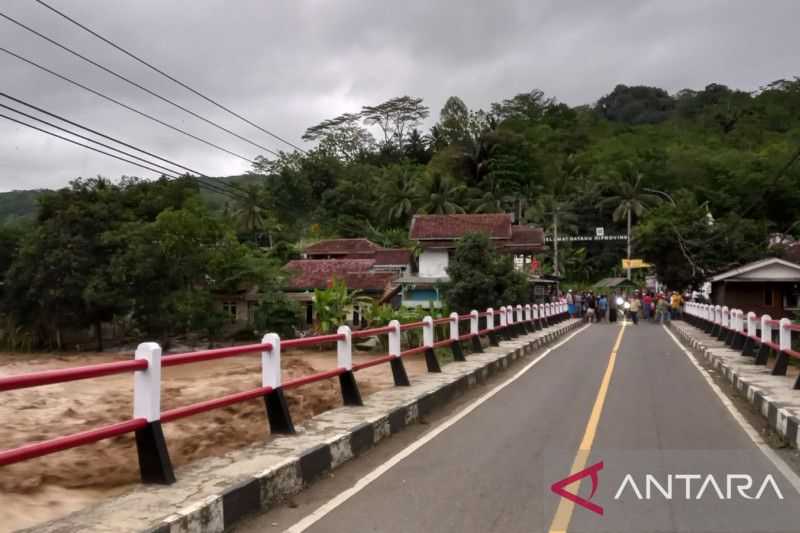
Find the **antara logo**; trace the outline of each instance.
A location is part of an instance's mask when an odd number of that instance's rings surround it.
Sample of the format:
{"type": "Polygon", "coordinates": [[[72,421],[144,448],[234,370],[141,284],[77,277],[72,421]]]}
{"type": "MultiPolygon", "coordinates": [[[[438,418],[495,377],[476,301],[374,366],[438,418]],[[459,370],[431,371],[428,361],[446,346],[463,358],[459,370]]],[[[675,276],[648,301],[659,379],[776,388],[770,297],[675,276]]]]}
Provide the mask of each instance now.
{"type": "Polygon", "coordinates": [[[595,494],[599,484],[599,479],[598,472],[603,469],[604,463],[602,461],[590,466],[555,483],[551,486],[551,490],[558,495],[571,501],[574,503],[600,515],[604,514],[603,507],[594,503],[589,501],[595,494]],[[586,477],[590,477],[592,484],[592,489],[588,500],[581,497],[574,493],[567,491],[565,487],[586,477]]]}
{"type": "Polygon", "coordinates": [[[618,500],[628,491],[638,500],[650,500],[660,495],[663,499],[670,500],[681,498],[688,500],[699,500],[707,496],[723,500],[732,500],[738,498],[749,500],[760,500],[767,490],[771,490],[779,500],[785,499],[773,476],[768,474],[758,486],[757,492],[751,493],[755,486],[752,476],[745,474],[727,474],[720,483],[712,474],[705,475],[695,474],[669,474],[662,480],[651,474],[645,474],[643,483],[638,484],[631,474],[626,474],[613,499],[618,500]],[[673,495],[677,487],[677,495],[673,495]],[[640,487],[645,487],[643,492],[640,487]]]}
{"type": "MultiPolygon", "coordinates": [[[[643,480],[637,481],[633,474],[626,474],[612,499],[619,500],[630,494],[637,500],[651,500],[659,497],[668,500],[680,499],[689,500],[698,500],[715,497],[720,500],[760,500],[768,491],[780,500],[785,499],[772,474],[766,475],[760,483],[755,483],[753,477],[747,474],[727,474],[718,479],[712,474],[667,474],[663,480],[652,474],[645,474],[643,480]]],[[[551,485],[551,490],[556,494],[599,515],[604,515],[603,507],[591,501],[599,486],[599,472],[605,464],[601,461],[551,485]],[[590,494],[587,499],[567,490],[566,487],[586,477],[590,478],[592,486],[590,494]]]]}

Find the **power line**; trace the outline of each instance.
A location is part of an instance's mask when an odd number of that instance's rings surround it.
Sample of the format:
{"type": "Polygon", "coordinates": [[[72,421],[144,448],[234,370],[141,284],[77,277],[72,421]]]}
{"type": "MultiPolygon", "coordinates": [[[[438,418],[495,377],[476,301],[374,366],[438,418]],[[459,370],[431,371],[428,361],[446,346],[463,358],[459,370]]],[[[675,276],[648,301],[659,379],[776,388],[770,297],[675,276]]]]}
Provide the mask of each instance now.
{"type": "MultiPolygon", "coordinates": [[[[160,175],[169,175],[153,168],[124,158],[98,149],[49,131],[39,127],[0,113],[0,117],[1,117],[16,123],[55,137],[88,149],[125,162],[132,165],[145,169],[160,175]]],[[[180,177],[176,174],[169,174],[170,177],[180,177]]]]}
{"type": "MultiPolygon", "coordinates": [[[[161,169],[166,168],[151,162],[146,165],[116,155],[79,142],[39,127],[0,113],[0,117],[65,141],[138,167],[152,172],[158,175],[174,178],[183,177],[174,171],[170,170],[166,172],[153,168],[149,165],[159,166],[161,169]]],[[[87,140],[137,159],[141,160],[143,159],[136,156],[85,137],[57,126],[4,105],[0,103],[0,107],[6,108],[38,121],[43,122],[60,130],[87,140]]],[[[201,187],[213,192],[226,196],[232,199],[238,198],[227,191],[209,183],[205,182],[194,176],[186,175],[185,177],[192,179],[201,187]]]]}
{"type": "Polygon", "coordinates": [[[80,83],[66,76],[56,72],[34,61],[0,46],[1,51],[32,66],[95,95],[135,113],[157,123],[216,149],[243,160],[251,164],[256,162],[244,156],[229,150],[200,137],[194,135],[182,129],[170,124],[118,100],[80,83]]]}
{"type": "Polygon", "coordinates": [[[194,117],[207,123],[254,146],[274,155],[279,156],[276,152],[267,147],[257,143],[207,118],[202,116],[170,99],[165,97],[134,81],[85,56],[65,45],[60,43],[36,30],[13,18],[1,12],[0,17],[5,19],[86,62],[123,81],[187,113],[194,117]]]}
{"type": "Polygon", "coordinates": [[[203,99],[252,126],[289,146],[294,148],[302,153],[306,153],[305,150],[285,139],[251,121],[245,117],[207,96],[136,55],[74,19],[63,12],[53,7],[41,0],[35,0],[40,4],[55,13],[133,59],[184,88],[203,99]]]}
{"type": "Polygon", "coordinates": [[[119,149],[78,133],[76,133],[45,120],[13,108],[4,104],[0,103],[0,107],[41,123],[45,124],[53,128],[71,135],[114,151],[152,166],[162,169],[167,172],[175,172],[175,170],[153,162],[136,155],[119,149]]]}
{"type": "MultiPolygon", "coordinates": [[[[171,160],[157,155],[116,138],[66,118],[3,92],[0,92],[0,96],[41,113],[103,138],[174,166],[195,174],[208,178],[211,178],[203,173],[171,160]]],[[[236,192],[241,192],[240,188],[219,181],[220,186],[227,187],[236,192]]],[[[79,136],[77,133],[69,132],[74,135],[79,136]]],[[[24,114],[16,110],[17,113],[24,114]]],[[[93,141],[100,145],[97,141],[93,141]]]]}

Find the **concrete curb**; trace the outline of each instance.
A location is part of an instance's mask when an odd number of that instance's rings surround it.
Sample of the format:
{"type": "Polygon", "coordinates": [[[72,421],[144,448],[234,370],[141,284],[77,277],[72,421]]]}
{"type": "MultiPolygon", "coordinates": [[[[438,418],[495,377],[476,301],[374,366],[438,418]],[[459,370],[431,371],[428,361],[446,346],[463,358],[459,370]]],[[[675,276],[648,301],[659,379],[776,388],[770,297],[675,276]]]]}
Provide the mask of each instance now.
{"type": "Polygon", "coordinates": [[[221,458],[208,459],[189,466],[174,486],[141,486],[130,493],[31,530],[54,532],[146,531],[156,533],[223,532],[246,515],[265,510],[297,493],[320,477],[363,453],[387,437],[398,432],[497,373],[506,369],[522,357],[532,354],[570,332],[584,325],[580,320],[568,320],[554,326],[507,341],[480,354],[471,354],[465,363],[452,363],[444,367],[443,373],[420,375],[410,387],[397,387],[377,392],[366,399],[364,407],[342,407],[317,415],[299,427],[297,436],[275,436],[269,443],[247,450],[232,452],[221,458]]]}
{"type": "Polygon", "coordinates": [[[743,356],[737,351],[724,346],[715,346],[720,343],[703,332],[687,324],[678,325],[670,323],[669,328],[685,341],[692,352],[699,357],[703,357],[715,369],[729,381],[734,387],[754,408],[766,421],[769,428],[779,435],[783,442],[800,450],[800,395],[792,389],[794,379],[783,376],[773,376],[764,366],[758,367],[751,363],[753,359],[743,356]]]}

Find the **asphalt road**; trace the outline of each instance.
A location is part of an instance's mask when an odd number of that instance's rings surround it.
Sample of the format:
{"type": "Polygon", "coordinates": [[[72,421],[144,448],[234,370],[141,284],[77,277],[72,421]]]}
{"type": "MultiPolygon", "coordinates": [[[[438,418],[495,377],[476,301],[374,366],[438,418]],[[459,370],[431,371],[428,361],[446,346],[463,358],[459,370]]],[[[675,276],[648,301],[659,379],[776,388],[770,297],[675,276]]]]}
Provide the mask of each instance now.
{"type": "MultiPolygon", "coordinates": [[[[800,497],[797,490],[750,438],[691,361],[661,327],[649,324],[624,327],[605,324],[588,328],[557,349],[519,378],[309,527],[308,532],[521,532],[554,531],[587,532],[715,532],[800,531],[800,497]],[[602,516],[551,492],[552,483],[602,460],[594,495],[589,477],[565,488],[603,508],[602,516]]],[[[275,511],[255,518],[235,529],[239,532],[276,530],[275,511]]],[[[312,504],[293,511],[298,520],[315,510],[312,504]]]]}

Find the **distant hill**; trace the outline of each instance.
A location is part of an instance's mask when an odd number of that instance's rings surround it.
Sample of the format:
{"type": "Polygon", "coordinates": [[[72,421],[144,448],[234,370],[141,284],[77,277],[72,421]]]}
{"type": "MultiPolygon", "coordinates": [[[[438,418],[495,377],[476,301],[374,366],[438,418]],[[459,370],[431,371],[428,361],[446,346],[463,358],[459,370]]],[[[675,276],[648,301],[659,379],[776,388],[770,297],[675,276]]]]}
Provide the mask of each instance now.
{"type": "Polygon", "coordinates": [[[38,208],[38,198],[42,195],[52,192],[46,189],[39,189],[35,190],[15,190],[0,193],[0,224],[21,220],[32,219],[35,215],[38,208]]]}
{"type": "MultiPolygon", "coordinates": [[[[53,191],[46,189],[34,189],[32,190],[14,190],[6,192],[0,192],[0,224],[3,224],[20,220],[29,220],[35,218],[38,207],[38,197],[53,191]]],[[[255,175],[239,175],[235,176],[203,178],[203,181],[230,183],[242,185],[261,182],[262,177],[255,175]]],[[[222,209],[228,199],[223,195],[201,188],[201,195],[213,209],[222,209]]]]}

